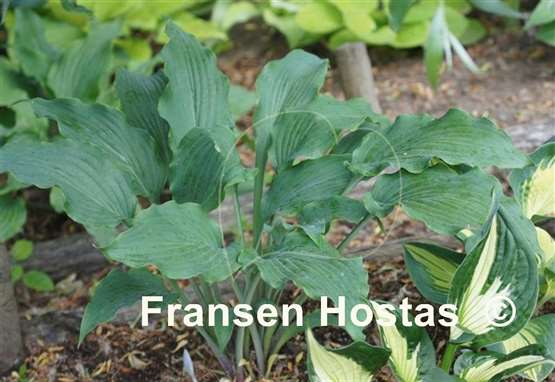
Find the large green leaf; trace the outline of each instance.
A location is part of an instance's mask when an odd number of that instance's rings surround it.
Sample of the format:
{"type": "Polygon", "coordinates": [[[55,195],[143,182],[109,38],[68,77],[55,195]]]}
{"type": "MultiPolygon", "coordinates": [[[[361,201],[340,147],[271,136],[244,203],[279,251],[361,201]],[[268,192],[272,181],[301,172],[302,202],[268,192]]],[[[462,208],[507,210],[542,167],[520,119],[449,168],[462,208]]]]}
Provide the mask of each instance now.
{"type": "Polygon", "coordinates": [[[370,382],[379,369],[386,364],[389,354],[385,349],[368,345],[366,342],[360,341],[355,342],[345,347],[331,350],[320,345],[314,337],[311,330],[307,330],[306,334],[309,356],[312,372],[311,381],[315,382],[338,381],[361,382],[370,382]]]}
{"type": "Polygon", "coordinates": [[[445,44],[449,32],[445,22],[445,13],[444,8],[441,4],[437,9],[432,21],[424,48],[424,61],[426,68],[427,77],[432,87],[436,88],[438,83],[442,63],[443,63],[445,44]]]}
{"type": "Polygon", "coordinates": [[[536,382],[540,382],[546,379],[551,373],[555,366],[553,359],[555,359],[555,314],[548,314],[533,319],[520,331],[512,337],[498,344],[491,346],[492,350],[499,350],[505,354],[509,354],[520,349],[530,345],[540,345],[545,347],[545,355],[552,360],[547,360],[544,364],[524,371],[520,374],[526,378],[536,382]]]}
{"type": "Polygon", "coordinates": [[[13,50],[19,64],[26,75],[34,78],[43,84],[45,84],[48,72],[51,66],[57,58],[59,53],[55,48],[48,43],[45,36],[45,29],[42,20],[31,8],[22,7],[15,8],[15,21],[13,50]]]}
{"type": "Polygon", "coordinates": [[[371,14],[379,5],[379,1],[375,0],[360,2],[353,2],[338,0],[330,0],[331,3],[340,10],[343,20],[344,25],[359,38],[363,39],[372,33],[376,27],[376,23],[371,14]]]}
{"type": "Polygon", "coordinates": [[[5,57],[0,57],[0,82],[2,86],[0,90],[0,106],[8,106],[17,101],[27,98],[27,93],[24,89],[22,79],[17,70],[16,66],[5,57]]]}
{"type": "Polygon", "coordinates": [[[307,32],[298,25],[294,14],[281,14],[280,12],[276,12],[272,9],[267,8],[263,10],[262,15],[265,23],[275,28],[284,35],[288,43],[288,46],[292,49],[310,44],[316,42],[321,38],[321,34],[315,34],[307,32]]]}
{"type": "Polygon", "coordinates": [[[525,18],[526,16],[522,13],[514,9],[507,3],[501,0],[470,0],[473,6],[483,11],[495,14],[502,16],[514,18],[525,18]]]}
{"type": "Polygon", "coordinates": [[[308,2],[300,9],[296,16],[296,22],[305,30],[311,33],[326,34],[338,29],[342,26],[343,22],[341,12],[334,6],[326,2],[308,2]]]}
{"type": "MultiPolygon", "coordinates": [[[[255,263],[261,273],[262,278],[274,288],[281,289],[288,281],[292,281],[296,286],[303,289],[307,296],[313,299],[318,299],[323,296],[328,297],[338,304],[338,298],[343,295],[345,299],[346,312],[349,312],[354,305],[367,302],[366,298],[368,293],[367,273],[362,266],[362,258],[343,258],[335,249],[325,242],[321,242],[319,246],[307,237],[295,232],[286,237],[284,242],[263,256],[257,258],[255,263]]],[[[347,319],[347,329],[352,336],[359,339],[363,338],[361,328],[353,325],[347,319]]]]}
{"type": "Polygon", "coordinates": [[[403,315],[399,309],[391,305],[387,306],[377,302],[371,301],[374,313],[374,317],[379,324],[378,328],[383,346],[390,349],[391,353],[389,359],[389,364],[398,381],[403,382],[410,382],[421,381],[425,382],[446,381],[450,381],[449,377],[436,368],[435,349],[425,329],[414,324],[415,319],[409,316],[410,325],[405,325],[403,315]]]}
{"type": "Polygon", "coordinates": [[[457,305],[458,325],[451,328],[451,340],[460,341],[465,337],[474,336],[475,343],[485,345],[501,341],[511,337],[526,325],[535,308],[538,294],[538,259],[541,253],[537,241],[534,226],[521,212],[517,202],[506,197],[502,197],[500,205],[493,208],[491,217],[481,232],[468,239],[466,245],[468,253],[455,274],[448,302],[457,305]],[[513,309],[507,299],[515,305],[513,309]],[[513,320],[509,321],[513,314],[513,320]]]}
{"type": "Polygon", "coordinates": [[[449,291],[451,287],[454,275],[458,267],[464,259],[464,255],[449,249],[426,243],[409,243],[404,246],[404,256],[406,265],[412,280],[420,292],[426,299],[438,304],[444,304],[447,302],[449,291]]]}
{"type": "Polygon", "coordinates": [[[88,101],[94,101],[100,93],[102,81],[106,82],[112,53],[112,42],[119,34],[121,26],[118,21],[109,23],[94,25],[85,39],[81,41],[76,41],[52,66],[49,72],[47,81],[49,86],[53,91],[56,97],[73,97],[88,101]]]}
{"type": "Polygon", "coordinates": [[[122,109],[125,114],[128,124],[133,127],[144,130],[153,138],[156,143],[156,147],[163,153],[165,162],[169,161],[168,133],[169,127],[166,121],[159,116],[158,111],[158,102],[167,83],[167,79],[161,70],[150,76],[146,76],[142,74],[125,70],[119,70],[116,75],[115,86],[122,109]]]}
{"type": "Polygon", "coordinates": [[[537,31],[536,34],[536,38],[541,41],[545,43],[555,47],[555,21],[539,26],[537,31]]]}
{"type": "Polygon", "coordinates": [[[525,28],[527,29],[536,26],[549,23],[555,20],[555,2],[552,0],[541,0],[534,9],[527,22],[525,28]]]}
{"type": "Polygon", "coordinates": [[[279,170],[291,164],[297,159],[313,159],[321,156],[337,143],[339,130],[356,129],[368,117],[376,116],[367,102],[361,99],[354,99],[343,102],[328,96],[319,96],[309,104],[289,109],[277,118],[272,135],[272,154],[276,168],[279,170]]]}
{"type": "Polygon", "coordinates": [[[492,192],[499,185],[495,178],[476,169],[460,174],[454,170],[442,164],[424,170],[421,174],[413,174],[403,170],[397,173],[380,176],[371,191],[365,195],[364,203],[370,213],[379,217],[383,217],[390,213],[398,203],[411,218],[423,221],[431,229],[441,234],[456,235],[463,229],[478,230],[487,220],[492,192]]]}
{"type": "Polygon", "coordinates": [[[147,209],[140,212],[133,221],[131,228],[119,235],[116,239],[106,250],[107,255],[112,259],[133,267],[140,267],[148,265],[156,265],[163,274],[172,279],[185,279],[200,275],[216,267],[219,263],[227,260],[222,247],[220,232],[215,224],[202,209],[199,205],[192,203],[178,204],[172,201],[160,205],[153,205],[147,209]]]}
{"type": "Polygon", "coordinates": [[[154,202],[158,202],[167,177],[167,168],[162,157],[161,148],[157,147],[156,143],[147,130],[135,128],[128,124],[123,114],[117,110],[100,104],[86,104],[74,99],[57,99],[53,100],[35,99],[32,102],[35,113],[40,116],[49,118],[57,121],[61,134],[71,139],[84,144],[89,144],[97,148],[100,155],[105,155],[127,172],[137,194],[147,197],[154,202]]]}
{"type": "Polygon", "coordinates": [[[0,243],[4,242],[12,237],[20,231],[25,223],[26,219],[26,212],[25,201],[21,198],[15,198],[9,195],[0,196],[0,243]]]}
{"type": "Polygon", "coordinates": [[[324,81],[328,66],[328,61],[324,60],[300,50],[292,50],[285,58],[268,63],[258,77],[256,83],[256,89],[259,101],[254,117],[254,128],[257,135],[257,154],[263,152],[267,149],[269,135],[280,116],[289,109],[306,105],[315,100],[318,93],[324,81]]]}
{"type": "Polygon", "coordinates": [[[433,119],[427,115],[406,115],[398,117],[394,124],[382,132],[378,131],[368,134],[361,145],[353,152],[353,161],[351,168],[356,172],[366,176],[375,176],[388,166],[400,167],[412,172],[420,172],[428,166],[429,161],[433,158],[438,158],[451,165],[466,164],[472,166],[486,166],[493,165],[503,168],[519,168],[525,166],[529,163],[528,159],[512,145],[510,137],[486,118],[475,118],[460,110],[452,109],[439,119],[433,119]]]}
{"type": "Polygon", "coordinates": [[[200,204],[207,210],[215,209],[225,197],[225,188],[246,180],[248,175],[244,169],[220,152],[217,145],[205,129],[195,128],[189,131],[181,141],[175,153],[170,169],[170,187],[172,191],[174,200],[179,203],[192,202],[200,204]]]}
{"type": "Polygon", "coordinates": [[[199,128],[205,130],[217,144],[223,155],[227,155],[234,148],[234,136],[232,132],[233,122],[228,106],[228,98],[229,86],[227,78],[218,70],[215,56],[208,48],[204,47],[192,36],[184,32],[175,24],[171,22],[166,25],[166,32],[170,39],[163,49],[161,55],[164,62],[164,71],[169,81],[160,99],[158,108],[162,117],[170,124],[170,145],[173,151],[177,150],[181,141],[192,128],[199,128]]]}
{"type": "Polygon", "coordinates": [[[265,220],[276,212],[294,212],[307,203],[324,199],[342,194],[350,184],[353,177],[344,164],[346,158],[342,155],[331,155],[316,159],[304,161],[296,166],[287,168],[275,176],[269,191],[264,196],[263,203],[265,220]]]}
{"type": "Polygon", "coordinates": [[[256,104],[257,100],[256,94],[252,91],[250,91],[243,87],[238,85],[231,85],[230,88],[228,100],[229,104],[229,108],[234,120],[236,121],[248,113],[253,109],[256,104]]]}
{"type": "Polygon", "coordinates": [[[402,23],[414,0],[398,0],[396,1],[389,1],[389,24],[394,31],[398,30],[402,23]]]}
{"type": "Polygon", "coordinates": [[[86,307],[81,323],[79,338],[80,344],[90,332],[98,325],[109,321],[114,318],[118,310],[124,307],[130,306],[141,300],[142,296],[162,296],[164,300],[163,305],[171,303],[176,300],[176,295],[172,293],[165,287],[161,278],[151,273],[145,269],[133,269],[127,272],[116,269],[110,272],[106,277],[99,282],[89,303],[86,307]]]}
{"type": "Polygon", "coordinates": [[[510,184],[520,203],[526,216],[529,218],[537,217],[542,218],[555,218],[555,193],[553,189],[555,182],[555,142],[550,141],[538,148],[531,156],[532,164],[522,169],[516,169],[511,173],[510,180],[510,184]]]}
{"type": "Polygon", "coordinates": [[[69,139],[59,139],[51,143],[45,143],[26,137],[19,137],[11,140],[0,149],[0,173],[9,171],[21,182],[35,185],[40,188],[49,188],[56,186],[61,188],[66,198],[66,211],[72,219],[87,226],[101,226],[114,227],[125,221],[129,221],[134,214],[137,204],[136,198],[130,187],[126,175],[98,150],[86,144],[79,144],[69,139]]]}
{"type": "Polygon", "coordinates": [[[455,372],[462,381],[467,382],[499,382],[505,379],[528,370],[550,364],[555,365],[554,359],[546,358],[544,351],[541,347],[533,345],[515,351],[508,355],[490,352],[482,353],[475,353],[471,351],[464,352],[457,360],[455,364],[455,372]]]}

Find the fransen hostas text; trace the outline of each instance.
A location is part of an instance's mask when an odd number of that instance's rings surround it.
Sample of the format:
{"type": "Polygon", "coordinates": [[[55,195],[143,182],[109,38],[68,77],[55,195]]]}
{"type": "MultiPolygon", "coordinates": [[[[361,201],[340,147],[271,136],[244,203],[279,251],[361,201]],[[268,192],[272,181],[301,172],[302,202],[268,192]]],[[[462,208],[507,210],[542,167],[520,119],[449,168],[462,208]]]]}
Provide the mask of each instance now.
{"type": "MultiPolygon", "coordinates": [[[[218,304],[208,305],[205,310],[201,304],[189,304],[184,307],[180,304],[167,304],[167,325],[173,327],[178,319],[186,327],[206,326],[210,327],[234,325],[240,327],[249,327],[256,320],[259,325],[266,327],[272,327],[280,321],[284,326],[295,325],[299,327],[303,326],[303,307],[298,304],[283,304],[280,309],[274,305],[268,304],[262,304],[256,307],[245,304],[238,304],[232,307],[224,304],[218,304]]],[[[376,323],[381,326],[395,326],[397,319],[402,320],[402,325],[409,327],[414,325],[421,327],[436,326],[436,313],[434,307],[429,304],[421,304],[413,308],[406,298],[402,302],[399,307],[400,317],[395,316],[395,306],[386,303],[380,304],[375,303],[354,305],[351,310],[346,309],[345,297],[339,296],[336,305],[332,306],[330,300],[326,297],[321,298],[321,325],[327,327],[330,315],[336,315],[338,326],[345,326],[348,319],[355,326],[365,327],[371,324],[375,316],[374,311],[378,313],[376,323]],[[412,321],[410,314],[415,315],[412,321]]],[[[162,314],[163,296],[142,296],[142,326],[148,326],[151,318],[162,314]]],[[[438,324],[445,327],[451,327],[457,324],[456,306],[451,304],[445,304],[438,307],[438,324]]]]}

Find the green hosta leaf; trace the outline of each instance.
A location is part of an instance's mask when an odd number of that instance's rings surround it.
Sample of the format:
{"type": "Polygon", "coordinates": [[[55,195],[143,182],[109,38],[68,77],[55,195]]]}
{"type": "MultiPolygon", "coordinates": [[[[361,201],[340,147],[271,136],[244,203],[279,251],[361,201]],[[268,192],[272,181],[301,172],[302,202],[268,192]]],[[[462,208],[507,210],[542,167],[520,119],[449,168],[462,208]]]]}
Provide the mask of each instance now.
{"type": "Polygon", "coordinates": [[[18,72],[16,66],[5,57],[0,57],[0,83],[2,83],[2,87],[0,90],[0,105],[4,106],[8,106],[17,101],[28,98],[27,94],[23,87],[23,82],[21,76],[18,72]]]}
{"type": "Polygon", "coordinates": [[[248,113],[253,109],[256,104],[257,100],[256,94],[252,92],[241,86],[235,85],[231,85],[230,88],[228,100],[230,111],[232,115],[234,120],[236,121],[248,113]]]}
{"type": "Polygon", "coordinates": [[[551,373],[555,366],[553,359],[555,359],[555,314],[549,314],[532,319],[520,332],[499,344],[492,346],[492,350],[498,350],[506,354],[510,354],[518,350],[527,346],[536,344],[545,347],[545,356],[550,359],[546,359],[544,364],[528,369],[520,373],[524,377],[536,382],[540,382],[546,379],[551,373]]]}
{"type": "Polygon", "coordinates": [[[380,176],[371,191],[365,195],[365,205],[370,213],[379,217],[383,217],[390,213],[398,203],[411,218],[423,221],[431,229],[441,234],[455,235],[464,229],[477,230],[487,221],[492,191],[499,186],[495,178],[484,173],[477,168],[462,175],[442,164],[440,164],[425,170],[420,174],[412,174],[406,171],[380,176]]]}
{"type": "Polygon", "coordinates": [[[368,33],[361,37],[359,37],[349,30],[345,29],[338,31],[331,36],[328,43],[329,47],[333,50],[346,43],[353,42],[358,42],[362,39],[366,44],[374,46],[377,45],[388,45],[393,43],[396,36],[394,31],[388,26],[382,26],[368,33]]]}
{"type": "Polygon", "coordinates": [[[354,171],[366,176],[375,176],[388,166],[400,167],[412,172],[420,172],[428,166],[429,161],[433,158],[438,158],[451,165],[466,164],[472,166],[486,166],[493,165],[503,168],[519,168],[525,166],[529,163],[527,158],[513,146],[510,137],[486,118],[475,118],[460,110],[452,109],[439,119],[434,119],[426,115],[400,116],[391,127],[382,132],[368,134],[361,145],[353,152],[353,162],[351,166],[354,171]]]}
{"type": "Polygon", "coordinates": [[[452,288],[449,295],[449,302],[457,305],[458,325],[451,328],[451,340],[460,340],[464,334],[476,336],[475,343],[483,345],[505,340],[518,332],[528,321],[535,308],[538,294],[538,283],[537,258],[541,254],[535,235],[535,229],[531,222],[520,213],[518,204],[512,199],[503,197],[497,213],[493,214],[481,233],[472,237],[467,244],[467,255],[455,274],[452,288]],[[506,326],[496,326],[497,318],[510,317],[514,313],[514,321],[500,320],[502,325],[507,322],[506,326]],[[514,304],[515,312],[506,300],[509,299],[514,304]]]}
{"type": "Polygon", "coordinates": [[[164,305],[175,301],[176,295],[168,291],[160,277],[155,275],[144,269],[135,269],[125,272],[117,269],[113,270],[96,286],[94,294],[86,307],[81,324],[79,338],[79,344],[81,344],[87,335],[98,325],[109,321],[114,318],[118,310],[124,307],[133,305],[141,300],[142,296],[162,296],[164,300],[164,305]]]}
{"type": "Polygon", "coordinates": [[[166,32],[170,38],[169,42],[163,49],[161,54],[165,65],[164,71],[169,81],[160,99],[158,108],[162,117],[170,124],[170,145],[173,151],[177,151],[180,143],[187,133],[194,128],[199,128],[205,130],[219,146],[221,151],[227,155],[234,148],[234,137],[231,129],[233,125],[232,117],[227,104],[229,87],[227,78],[218,70],[215,56],[208,48],[204,47],[192,36],[180,30],[178,26],[170,22],[166,28],[166,32]]]}
{"type": "Polygon", "coordinates": [[[343,22],[346,27],[358,37],[363,39],[367,36],[372,34],[373,31],[376,27],[376,23],[370,13],[379,6],[379,1],[371,0],[373,1],[355,2],[349,2],[338,0],[331,0],[329,1],[339,9],[342,15],[343,22]]]}
{"type": "Polygon", "coordinates": [[[324,34],[332,32],[340,28],[343,24],[342,14],[336,7],[326,2],[310,2],[303,6],[296,15],[296,22],[305,30],[311,33],[324,34]]]}
{"type": "Polygon", "coordinates": [[[13,139],[0,149],[0,172],[10,171],[19,180],[28,184],[33,184],[40,188],[49,188],[56,186],[61,188],[66,198],[66,211],[72,219],[87,226],[101,226],[114,227],[133,216],[137,205],[136,199],[124,174],[99,151],[87,145],[64,139],[59,139],[51,143],[43,143],[27,137],[18,137],[18,139],[13,139]],[[102,182],[99,182],[99,174],[102,174],[102,182]]]}
{"type": "Polygon", "coordinates": [[[7,195],[27,187],[28,186],[22,183],[21,183],[14,178],[12,174],[7,174],[6,182],[0,181],[0,196],[7,195]]]}
{"type": "Polygon", "coordinates": [[[539,27],[536,33],[536,38],[541,41],[552,46],[555,46],[555,21],[550,23],[542,25],[539,27]]]}
{"type": "Polygon", "coordinates": [[[216,225],[198,205],[193,203],[179,204],[171,201],[160,205],[153,205],[147,209],[140,212],[133,221],[131,228],[119,235],[116,239],[106,250],[107,255],[112,259],[123,263],[131,267],[140,267],[153,264],[158,267],[163,274],[172,279],[187,279],[209,271],[227,258],[222,248],[220,234],[216,225]]]}
{"type": "Polygon", "coordinates": [[[250,2],[246,1],[240,1],[229,4],[221,20],[219,24],[223,30],[227,31],[233,26],[237,24],[243,23],[259,15],[259,10],[256,5],[250,2]]]}
{"type": "Polygon", "coordinates": [[[440,373],[436,368],[435,349],[426,331],[421,327],[414,325],[414,319],[410,318],[411,326],[404,325],[400,310],[391,306],[380,305],[376,302],[371,301],[374,312],[374,316],[375,320],[385,323],[378,326],[381,339],[383,346],[390,349],[389,364],[399,382],[410,382],[417,381],[434,382],[439,380],[444,381],[449,381],[449,377],[440,373]],[[440,379],[433,379],[439,376],[443,377],[440,379]]]}
{"type": "Polygon", "coordinates": [[[112,53],[112,40],[118,36],[121,26],[117,21],[112,23],[100,24],[95,25],[83,41],[76,41],[52,66],[48,74],[48,84],[57,97],[73,97],[88,101],[94,101],[100,92],[101,79],[105,81],[112,53]]]}
{"type": "Polygon", "coordinates": [[[299,215],[299,220],[301,225],[307,234],[312,237],[318,236],[326,233],[328,224],[333,220],[338,219],[346,220],[355,223],[359,222],[366,217],[367,213],[363,203],[361,201],[342,196],[335,196],[330,198],[310,203],[303,206],[299,215]]]}
{"type": "Polygon", "coordinates": [[[267,148],[269,136],[279,116],[288,109],[304,106],[315,100],[324,81],[328,66],[328,61],[299,50],[294,50],[281,60],[273,61],[266,65],[256,81],[256,89],[259,101],[254,117],[254,126],[257,137],[257,154],[265,152],[267,148]]]}
{"type": "Polygon", "coordinates": [[[406,265],[412,280],[420,292],[426,299],[438,304],[443,304],[447,303],[448,296],[452,283],[455,272],[464,259],[464,255],[432,244],[420,243],[409,243],[404,246],[404,256],[406,265]]]}
{"type": "Polygon", "coordinates": [[[480,21],[471,18],[468,22],[467,26],[464,31],[459,38],[460,42],[465,45],[470,45],[475,43],[483,39],[487,35],[488,31],[480,21]]]}
{"type": "Polygon", "coordinates": [[[29,288],[35,290],[39,292],[48,292],[54,290],[54,285],[51,279],[46,273],[34,270],[23,273],[22,279],[23,283],[29,288]]]}
{"type": "MultiPolygon", "coordinates": [[[[9,195],[0,196],[0,243],[1,243],[9,239],[19,232],[20,232],[26,220],[26,209],[24,200],[21,198],[15,198],[9,195]]],[[[0,168],[1,166],[1,158],[0,160],[0,168]]]]}
{"type": "Polygon", "coordinates": [[[537,217],[544,217],[555,218],[555,194],[552,187],[555,183],[555,142],[548,142],[542,146],[531,155],[533,164],[522,169],[517,169],[512,172],[510,178],[510,183],[521,205],[526,216],[530,218],[537,217]]]}
{"type": "Polygon", "coordinates": [[[147,197],[153,202],[157,202],[166,181],[167,171],[161,153],[154,140],[145,129],[134,128],[128,124],[123,114],[117,110],[100,104],[88,105],[74,99],[57,99],[53,100],[33,99],[33,108],[37,115],[57,121],[62,135],[79,142],[95,146],[99,151],[98,155],[104,155],[110,158],[129,174],[137,194],[147,197]]]}
{"type": "Polygon", "coordinates": [[[327,349],[319,344],[313,335],[311,330],[307,330],[306,335],[310,362],[313,374],[311,381],[317,382],[334,381],[365,382],[370,382],[373,377],[386,362],[389,354],[387,350],[377,347],[373,347],[362,341],[355,342],[345,347],[332,350],[327,349]]]}
{"type": "Polygon", "coordinates": [[[537,232],[538,242],[543,254],[541,264],[542,268],[550,269],[555,274],[555,241],[548,232],[538,227],[535,227],[537,232]]]}
{"type": "Polygon", "coordinates": [[[470,0],[473,6],[483,11],[495,14],[502,16],[514,18],[525,18],[525,15],[522,13],[517,11],[505,2],[501,0],[470,0]]]}
{"type": "Polygon", "coordinates": [[[333,155],[311,160],[307,160],[293,167],[287,168],[275,176],[269,191],[265,195],[263,201],[265,219],[269,217],[276,212],[294,212],[307,203],[322,200],[342,194],[350,184],[353,177],[344,164],[346,158],[342,155],[333,155]]]}
{"type": "Polygon", "coordinates": [[[295,48],[313,43],[317,41],[321,38],[321,34],[316,34],[308,33],[297,24],[295,15],[291,14],[284,14],[282,15],[275,12],[271,9],[264,9],[262,15],[265,23],[275,28],[284,35],[290,48],[295,48]]]}
{"type": "Polygon", "coordinates": [[[391,44],[395,48],[399,49],[412,48],[422,46],[425,42],[427,38],[430,27],[430,23],[427,21],[423,22],[413,23],[406,23],[402,25],[391,44]]]}
{"type": "Polygon", "coordinates": [[[33,243],[28,240],[17,240],[11,248],[10,251],[15,261],[24,261],[29,258],[32,254],[33,250],[33,243]]]}
{"type": "Polygon", "coordinates": [[[460,379],[465,382],[499,382],[509,377],[530,369],[534,369],[539,366],[548,364],[555,365],[554,361],[545,357],[543,349],[535,345],[531,345],[505,356],[497,353],[474,353],[469,351],[462,354],[457,360],[455,366],[455,371],[460,379]]]}
{"type": "Polygon", "coordinates": [[[300,159],[313,159],[321,156],[337,143],[339,130],[349,130],[358,128],[366,118],[373,120],[382,120],[381,116],[373,112],[369,104],[364,99],[356,98],[346,101],[340,101],[328,96],[319,96],[310,104],[289,109],[277,119],[274,127],[272,141],[272,156],[278,171],[300,159]]]}
{"type": "Polygon", "coordinates": [[[404,18],[409,10],[412,4],[413,4],[413,0],[399,0],[395,1],[389,1],[389,23],[392,29],[396,31],[398,30],[402,23],[404,18]]]}
{"type": "Polygon", "coordinates": [[[64,212],[65,208],[65,204],[66,200],[62,190],[58,187],[54,187],[50,190],[49,197],[49,201],[50,205],[58,214],[62,214],[64,212]]]}
{"type": "Polygon", "coordinates": [[[443,60],[445,44],[449,32],[445,23],[445,15],[443,6],[439,6],[433,18],[424,47],[424,59],[428,80],[433,87],[436,88],[438,83],[440,71],[443,60]]]}
{"type": "MultiPolygon", "coordinates": [[[[307,296],[313,299],[318,299],[323,296],[329,297],[337,305],[339,296],[344,296],[347,313],[356,304],[365,303],[368,291],[367,274],[363,267],[361,258],[344,258],[332,247],[325,243],[318,246],[307,237],[296,233],[287,236],[284,242],[278,247],[261,257],[257,258],[255,263],[261,273],[262,278],[274,288],[281,289],[288,281],[292,281],[296,286],[303,289],[307,296]]],[[[347,323],[347,329],[352,336],[359,339],[363,337],[361,328],[347,323]]]]}
{"type": "Polygon", "coordinates": [[[50,45],[46,39],[44,26],[41,18],[29,8],[23,7],[17,7],[15,10],[15,17],[14,40],[13,47],[16,58],[24,73],[28,76],[33,77],[43,84],[46,82],[47,75],[50,68],[57,58],[59,53],[54,47],[50,45]]]}
{"type": "Polygon", "coordinates": [[[540,25],[549,23],[555,20],[555,2],[552,0],[541,0],[534,9],[527,22],[525,28],[528,29],[540,25]]]}
{"type": "Polygon", "coordinates": [[[160,71],[150,76],[146,76],[139,73],[123,70],[119,70],[116,76],[115,87],[120,100],[122,109],[130,126],[136,128],[146,131],[154,140],[158,149],[163,154],[164,162],[168,162],[169,158],[168,133],[169,127],[166,121],[159,116],[158,111],[158,103],[160,98],[167,83],[167,79],[164,74],[160,71]]]}
{"type": "MultiPolygon", "coordinates": [[[[213,23],[204,19],[187,12],[181,12],[172,17],[172,22],[181,29],[195,37],[197,39],[211,45],[214,45],[219,42],[224,42],[227,38],[226,32],[213,23]]],[[[162,33],[156,39],[158,43],[166,43],[171,36],[167,36],[162,33]]]]}
{"type": "Polygon", "coordinates": [[[170,169],[170,187],[172,191],[174,200],[179,203],[192,202],[200,204],[208,211],[218,206],[225,196],[225,188],[246,180],[248,175],[245,170],[235,163],[228,153],[222,152],[205,129],[195,128],[189,131],[181,141],[175,153],[170,169]]]}

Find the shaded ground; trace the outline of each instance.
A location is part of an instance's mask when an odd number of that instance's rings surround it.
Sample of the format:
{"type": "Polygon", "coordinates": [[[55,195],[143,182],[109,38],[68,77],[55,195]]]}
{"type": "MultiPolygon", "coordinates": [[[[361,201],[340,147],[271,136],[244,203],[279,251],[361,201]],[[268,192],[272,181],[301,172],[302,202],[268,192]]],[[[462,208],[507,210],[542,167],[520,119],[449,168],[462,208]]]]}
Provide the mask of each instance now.
{"type": "MultiPolygon", "coordinates": [[[[97,274],[73,276],[59,283],[54,294],[35,294],[18,285],[17,293],[21,314],[28,333],[26,344],[29,354],[25,362],[28,368],[27,376],[37,381],[81,381],[88,380],[111,381],[166,381],[185,380],[181,373],[181,353],[185,346],[190,352],[200,381],[217,381],[222,377],[217,364],[195,332],[190,330],[164,330],[160,327],[145,330],[123,324],[102,325],[77,349],[77,339],[80,315],[88,299],[89,288],[109,270],[97,274]]],[[[435,94],[427,84],[421,58],[416,52],[400,53],[373,49],[372,54],[375,64],[375,75],[383,108],[390,117],[403,113],[425,112],[441,114],[450,107],[459,107],[478,115],[487,114],[503,127],[515,124],[530,124],[555,119],[555,51],[534,42],[526,36],[504,34],[491,37],[469,50],[487,73],[478,79],[455,63],[455,70],[444,75],[444,80],[435,94]]],[[[241,35],[242,39],[232,51],[222,56],[219,62],[233,82],[252,87],[257,74],[266,61],[283,56],[287,51],[283,41],[255,30],[241,35]]],[[[407,296],[412,303],[424,302],[410,281],[401,257],[387,260],[370,260],[366,262],[372,298],[397,302],[407,296]]],[[[79,231],[80,227],[41,208],[45,196],[39,195],[31,206],[31,214],[24,235],[36,241],[79,231]]],[[[273,381],[305,381],[304,369],[306,349],[300,336],[287,346],[270,376],[273,381]]],[[[409,222],[401,215],[398,220],[385,222],[388,227],[394,227],[387,240],[423,233],[422,224],[409,222]]],[[[385,240],[375,225],[370,225],[351,244],[351,248],[379,244],[385,240]]],[[[315,331],[320,340],[331,346],[345,343],[346,338],[340,331],[321,329],[315,331]]],[[[347,230],[347,225],[338,224],[330,236],[332,242],[338,242],[347,230]]],[[[441,350],[447,336],[441,331],[430,331],[431,338],[441,350]]],[[[341,97],[341,90],[330,74],[325,90],[341,97]]],[[[385,369],[377,378],[383,382],[393,381],[385,369]]],[[[377,343],[375,332],[371,329],[367,335],[370,342],[377,343]]],[[[246,163],[253,159],[247,150],[241,150],[246,163]]],[[[544,307],[546,311],[555,311],[555,304],[544,307]]],[[[328,54],[323,48],[315,47],[319,54],[328,54]]],[[[242,122],[246,127],[249,123],[248,116],[242,122]]],[[[15,374],[6,380],[17,381],[15,374]]]]}

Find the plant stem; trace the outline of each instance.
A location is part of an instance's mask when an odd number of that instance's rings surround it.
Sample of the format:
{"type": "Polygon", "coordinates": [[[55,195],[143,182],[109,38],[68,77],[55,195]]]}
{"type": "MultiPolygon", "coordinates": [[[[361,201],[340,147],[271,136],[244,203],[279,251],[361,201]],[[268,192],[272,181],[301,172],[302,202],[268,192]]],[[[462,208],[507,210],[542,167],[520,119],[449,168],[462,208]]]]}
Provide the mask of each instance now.
{"type": "Polygon", "coordinates": [[[255,162],[257,171],[255,179],[254,190],[253,222],[254,236],[254,247],[260,250],[260,240],[263,227],[262,204],[262,199],[264,184],[265,169],[268,158],[268,138],[261,137],[257,143],[256,152],[256,158],[255,162]]]}
{"type": "Polygon", "coordinates": [[[441,364],[441,368],[446,372],[449,373],[456,353],[459,347],[459,345],[458,344],[448,343],[446,348],[444,352],[441,364]]]}
{"type": "MultiPolygon", "coordinates": [[[[222,366],[224,370],[228,376],[233,377],[235,372],[233,365],[229,358],[221,351],[216,343],[210,335],[204,328],[199,326],[195,326],[195,328],[203,338],[222,366]]],[[[175,280],[166,279],[169,283],[174,291],[179,294],[179,299],[184,306],[190,304],[190,300],[179,286],[175,280]]]]}
{"type": "Polygon", "coordinates": [[[354,228],[351,231],[343,240],[337,247],[337,248],[340,252],[347,247],[347,246],[350,242],[359,232],[373,216],[369,214],[367,214],[360,222],[356,224],[354,228]]]}
{"type": "Polygon", "coordinates": [[[237,226],[239,230],[241,247],[243,247],[244,249],[245,243],[245,237],[243,224],[240,204],[238,188],[238,185],[235,185],[234,188],[233,192],[234,196],[234,207],[236,218],[237,226]]]}

